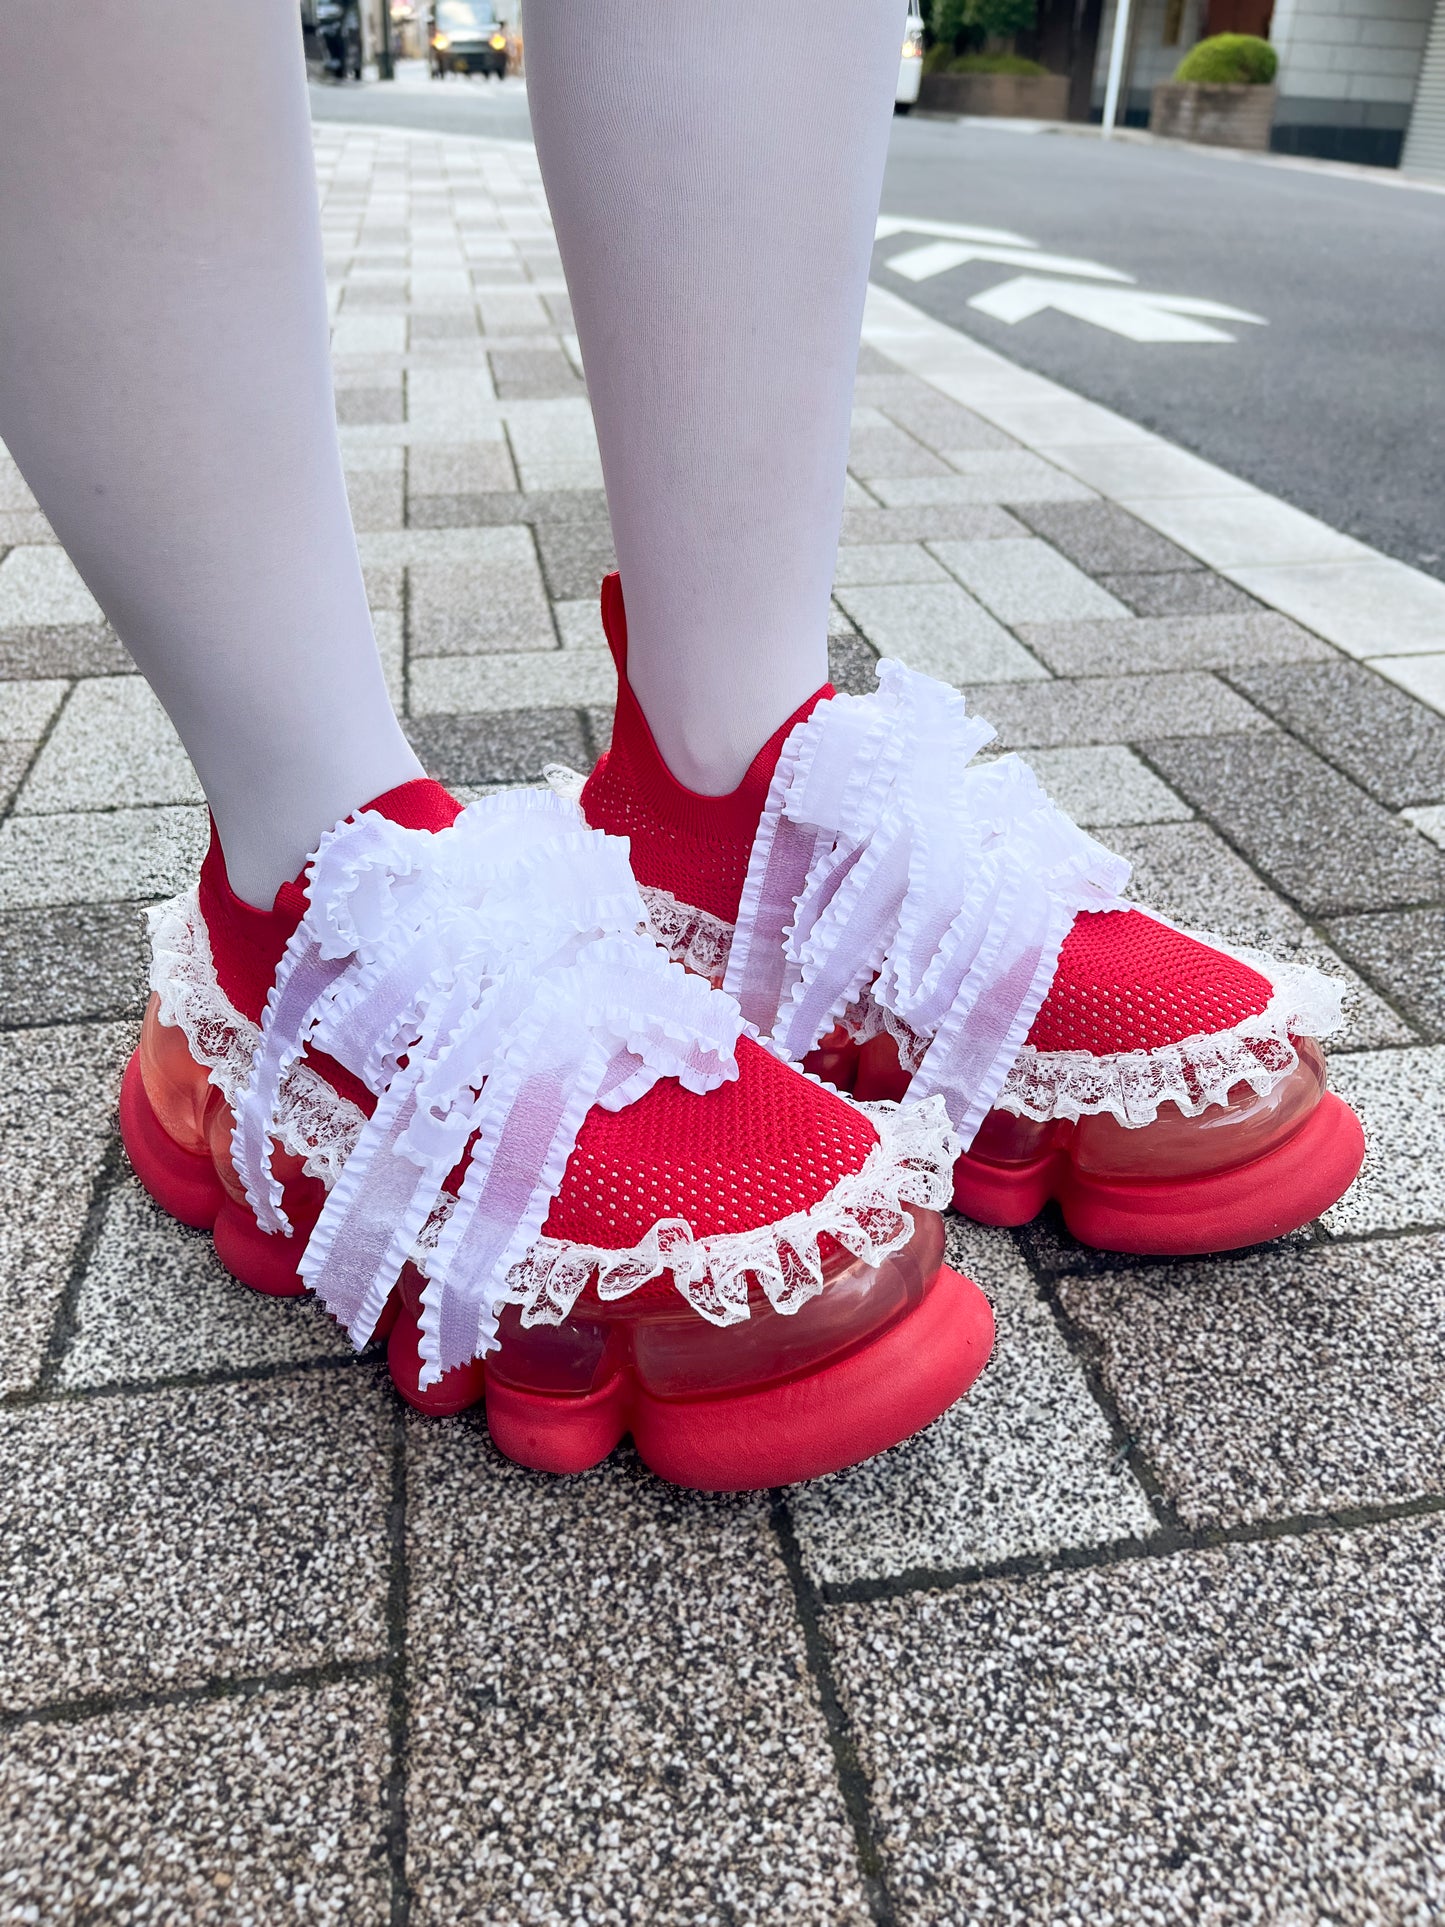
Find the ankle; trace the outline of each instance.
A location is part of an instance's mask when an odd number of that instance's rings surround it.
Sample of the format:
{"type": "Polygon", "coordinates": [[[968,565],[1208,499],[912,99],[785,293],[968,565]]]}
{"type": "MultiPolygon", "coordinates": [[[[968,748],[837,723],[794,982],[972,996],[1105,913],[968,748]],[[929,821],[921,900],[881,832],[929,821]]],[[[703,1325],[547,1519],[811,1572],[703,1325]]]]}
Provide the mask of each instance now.
{"type": "MultiPolygon", "coordinates": [[[[218,828],[213,816],[210,842],[198,883],[199,906],[208,934],[218,983],[233,1006],[254,1022],[259,1022],[282,955],[306,908],[305,863],[299,865],[297,874],[280,885],[269,908],[258,907],[236,892],[218,828]]],[[[362,805],[405,827],[435,831],[449,826],[462,807],[440,784],[424,777],[407,781],[362,805]]]]}
{"type": "Polygon", "coordinates": [[[633,871],[640,885],[663,890],[730,923],[736,917],[752,844],[779,755],[790,731],[833,691],[826,683],[780,723],[756,754],[735,787],[722,794],[702,793],[679,780],[663,755],[627,675],[626,626],[617,576],[608,577],[603,590],[603,623],[618,671],[618,696],[612,743],[584,787],[582,805],[589,824],[630,839],[633,871]]]}

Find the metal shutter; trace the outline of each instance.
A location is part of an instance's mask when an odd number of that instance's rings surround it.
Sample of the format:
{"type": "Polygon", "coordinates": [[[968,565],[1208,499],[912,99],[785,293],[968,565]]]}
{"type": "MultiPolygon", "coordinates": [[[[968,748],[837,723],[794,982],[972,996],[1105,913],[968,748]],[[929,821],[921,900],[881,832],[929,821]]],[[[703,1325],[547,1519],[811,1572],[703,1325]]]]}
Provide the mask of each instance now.
{"type": "Polygon", "coordinates": [[[1413,108],[1401,161],[1402,170],[1430,178],[1445,180],[1445,0],[1436,0],[1434,16],[1425,50],[1413,108]]]}

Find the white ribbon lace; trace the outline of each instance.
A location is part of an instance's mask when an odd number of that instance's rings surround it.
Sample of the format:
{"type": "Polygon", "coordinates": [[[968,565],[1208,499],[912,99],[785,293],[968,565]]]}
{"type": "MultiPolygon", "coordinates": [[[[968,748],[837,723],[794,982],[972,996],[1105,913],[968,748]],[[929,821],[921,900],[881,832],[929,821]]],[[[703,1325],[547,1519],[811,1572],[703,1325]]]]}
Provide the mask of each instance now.
{"type": "Polygon", "coordinates": [[[968,713],[960,693],[887,659],[878,665],[879,690],[865,698],[841,695],[819,705],[785,743],[753,847],[724,982],[748,1020],[795,1060],[804,1056],[869,988],[877,1006],[927,1041],[907,1101],[941,1095],[966,1148],[998,1095],[1051,984],[1063,940],[1078,912],[1119,907],[1129,868],[1053,806],[1028,766],[1011,754],[985,766],[970,763],[995,731],[968,713]]]}
{"type": "Polygon", "coordinates": [[[405,1262],[415,1255],[428,1277],[422,1300],[422,1384],[492,1348],[509,1275],[535,1243],[591,1105],[620,1110],[668,1076],[700,1094],[737,1075],[734,1049],[742,1026],[733,1000],[676,968],[642,931],[645,915],[622,842],[587,828],[575,806],[545,791],[515,791],[478,800],[443,832],[410,831],[367,811],[324,837],[309,871],[307,911],[288,945],[268,1000],[249,1077],[238,1098],[231,1159],[262,1229],[290,1234],[271,1154],[284,1092],[308,1045],[343,1064],[380,1098],[330,1192],[298,1269],[357,1344],[368,1338],[405,1262]],[[461,1165],[465,1175],[433,1242],[418,1245],[452,1173],[461,1165]]]}

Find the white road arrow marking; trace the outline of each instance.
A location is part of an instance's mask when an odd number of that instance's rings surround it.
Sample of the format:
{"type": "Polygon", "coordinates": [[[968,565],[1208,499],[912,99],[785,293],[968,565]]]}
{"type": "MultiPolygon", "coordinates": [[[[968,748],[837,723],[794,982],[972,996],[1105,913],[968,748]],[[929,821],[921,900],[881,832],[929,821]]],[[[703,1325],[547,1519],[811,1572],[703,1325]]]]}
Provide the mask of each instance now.
{"type": "Polygon", "coordinates": [[[1221,303],[1130,288],[1102,288],[1085,282],[1049,281],[1021,275],[971,298],[969,306],[1012,325],[1049,307],[1137,342],[1199,343],[1235,341],[1235,335],[1207,325],[1204,318],[1267,326],[1265,318],[1221,303]]]}
{"type": "Polygon", "coordinates": [[[879,240],[905,233],[913,233],[962,241],[971,241],[989,244],[1028,247],[1035,245],[1025,236],[1006,230],[903,217],[879,216],[875,232],[879,240]]]}
{"type": "Polygon", "coordinates": [[[1131,276],[1086,259],[1047,254],[1032,248],[1006,247],[938,240],[888,258],[887,267],[915,283],[933,277],[955,267],[976,260],[1030,268],[1045,272],[1086,277],[1095,280],[1126,283],[1134,280],[1131,276]]]}

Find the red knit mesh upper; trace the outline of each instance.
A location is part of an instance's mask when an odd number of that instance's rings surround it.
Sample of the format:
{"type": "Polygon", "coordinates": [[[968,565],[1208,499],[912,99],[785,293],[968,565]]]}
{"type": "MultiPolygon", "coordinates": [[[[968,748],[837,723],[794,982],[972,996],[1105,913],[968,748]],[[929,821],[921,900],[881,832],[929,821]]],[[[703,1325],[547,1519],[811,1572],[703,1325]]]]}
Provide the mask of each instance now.
{"type": "Polygon", "coordinates": [[[626,676],[626,625],[618,575],[604,580],[602,598],[603,625],[618,668],[619,691],[612,743],[585,786],[581,803],[592,826],[630,839],[632,871],[640,884],[663,890],[730,923],[736,918],[754,836],[779,755],[790,731],[833,691],[826,684],[782,724],[758,754],[736,791],[712,798],[687,789],[668,770],[626,676]]]}
{"type": "MultiPolygon", "coordinates": [[[[637,1243],[660,1218],[685,1218],[698,1236],[755,1229],[819,1202],[845,1177],[861,1167],[877,1139],[874,1129],[858,1111],[777,1061],[744,1036],[736,1048],[740,1077],[703,1097],[694,1096],[669,1079],[619,1113],[593,1109],[583,1126],[544,1230],[551,1237],[619,1250],[637,1243]]],[[[201,879],[201,905],[221,986],[232,1003],[258,1023],[281,955],[306,906],[301,880],[282,887],[272,912],[257,911],[234,896],[214,834],[201,879]]],[[[418,781],[369,805],[409,827],[440,828],[461,809],[440,785],[418,781]]],[[[368,1114],[377,1100],[344,1067],[313,1051],[306,1061],[368,1114]]]]}
{"type": "Polygon", "coordinates": [[[1266,1008],[1272,987],[1258,972],[1137,910],[1078,914],[1063,946],[1053,984],[1027,1038],[1040,1051],[1081,1050],[1097,1055],[1164,1046],[1194,1035],[1217,1033],[1266,1008]]]}
{"type": "Polygon", "coordinates": [[[877,1138],[873,1127],[860,1113],[767,1054],[745,1037],[737,1044],[739,1078],[700,1098],[672,1082],[656,1087],[648,1097],[616,1114],[594,1108],[583,1127],[545,1228],[550,1236],[620,1248],[636,1243],[660,1217],[684,1216],[699,1237],[767,1225],[823,1199],[841,1179],[861,1167],[877,1138]]]}

